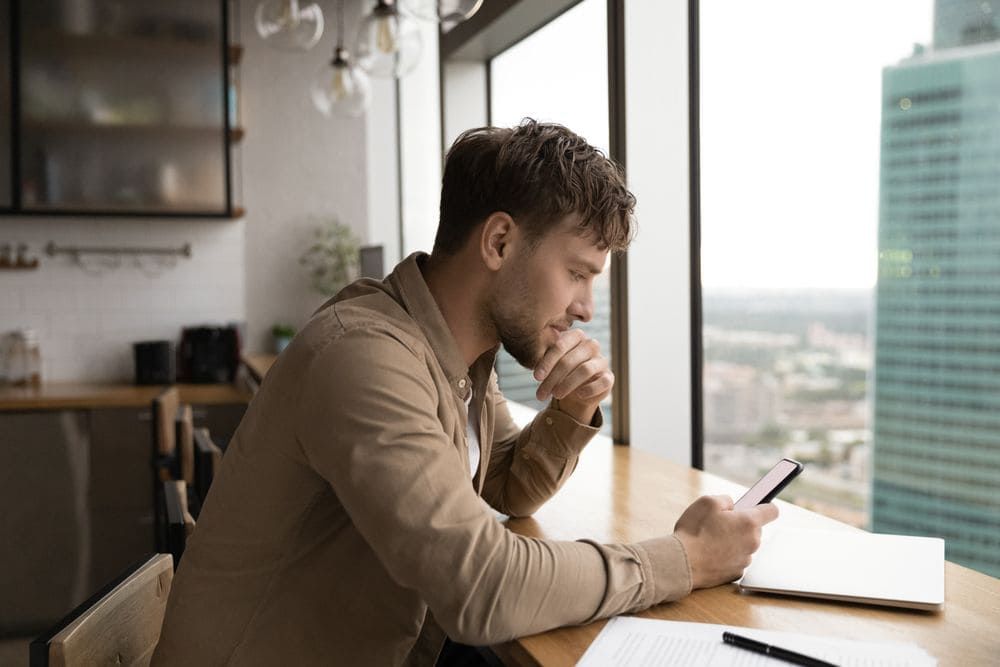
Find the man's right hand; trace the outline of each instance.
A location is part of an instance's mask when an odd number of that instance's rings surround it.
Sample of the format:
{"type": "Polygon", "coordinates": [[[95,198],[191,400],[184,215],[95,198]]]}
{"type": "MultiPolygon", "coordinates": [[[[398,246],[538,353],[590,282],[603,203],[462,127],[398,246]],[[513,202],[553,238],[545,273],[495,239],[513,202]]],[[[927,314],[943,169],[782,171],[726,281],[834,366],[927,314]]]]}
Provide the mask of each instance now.
{"type": "Polygon", "coordinates": [[[751,561],[751,556],[760,546],[762,526],[777,518],[779,509],[771,503],[762,504],[746,510],[733,511],[733,500],[727,496],[703,496],[687,508],[675,525],[674,534],[682,543],[686,551],[692,573],[692,589],[705,588],[730,582],[740,577],[751,561]]]}

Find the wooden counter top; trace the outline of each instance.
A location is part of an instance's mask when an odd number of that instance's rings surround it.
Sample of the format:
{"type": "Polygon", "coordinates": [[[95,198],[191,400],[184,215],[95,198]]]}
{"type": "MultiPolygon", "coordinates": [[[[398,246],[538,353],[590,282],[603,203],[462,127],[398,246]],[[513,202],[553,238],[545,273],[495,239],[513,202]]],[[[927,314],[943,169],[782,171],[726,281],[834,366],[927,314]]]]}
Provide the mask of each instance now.
{"type": "Polygon", "coordinates": [[[249,354],[243,356],[243,362],[250,372],[256,382],[260,383],[277,358],[276,354],[249,354]]]}
{"type": "MultiPolygon", "coordinates": [[[[154,385],[144,386],[103,383],[47,383],[37,388],[0,386],[0,411],[26,411],[126,407],[148,407],[155,396],[164,390],[164,386],[154,385]]],[[[202,405],[248,403],[251,397],[250,393],[230,384],[178,384],[181,402],[202,405]]]]}

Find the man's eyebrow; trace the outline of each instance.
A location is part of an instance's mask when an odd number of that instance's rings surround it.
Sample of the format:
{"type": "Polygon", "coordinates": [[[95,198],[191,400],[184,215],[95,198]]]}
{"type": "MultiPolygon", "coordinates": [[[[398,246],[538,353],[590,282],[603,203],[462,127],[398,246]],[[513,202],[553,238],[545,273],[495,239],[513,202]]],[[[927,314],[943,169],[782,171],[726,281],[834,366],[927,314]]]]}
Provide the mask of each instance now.
{"type": "Polygon", "coordinates": [[[577,258],[574,262],[580,266],[588,271],[593,275],[600,275],[603,271],[603,266],[599,267],[581,258],[577,258]]]}

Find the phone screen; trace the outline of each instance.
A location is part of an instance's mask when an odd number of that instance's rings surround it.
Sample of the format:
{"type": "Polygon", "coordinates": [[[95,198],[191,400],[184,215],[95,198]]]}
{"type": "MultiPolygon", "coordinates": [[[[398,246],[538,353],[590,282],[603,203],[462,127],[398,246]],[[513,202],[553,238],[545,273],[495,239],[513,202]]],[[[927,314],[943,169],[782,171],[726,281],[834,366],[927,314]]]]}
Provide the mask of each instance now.
{"type": "Polygon", "coordinates": [[[752,507],[758,504],[768,502],[796,476],[804,469],[802,464],[791,459],[782,459],[744,494],[735,504],[734,509],[744,509],[752,507]]]}

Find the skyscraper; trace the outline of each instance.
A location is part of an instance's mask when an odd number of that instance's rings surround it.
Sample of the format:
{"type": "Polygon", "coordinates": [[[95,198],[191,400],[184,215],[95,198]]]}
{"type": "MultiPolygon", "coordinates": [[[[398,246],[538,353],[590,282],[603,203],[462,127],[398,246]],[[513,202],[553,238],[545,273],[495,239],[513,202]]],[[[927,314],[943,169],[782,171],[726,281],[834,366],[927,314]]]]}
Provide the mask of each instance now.
{"type": "Polygon", "coordinates": [[[945,537],[948,559],[1000,577],[1000,211],[1000,0],[938,0],[935,5],[934,44],[883,70],[880,180],[879,273],[876,301],[874,403],[874,455],[871,525],[874,531],[945,537]]]}

